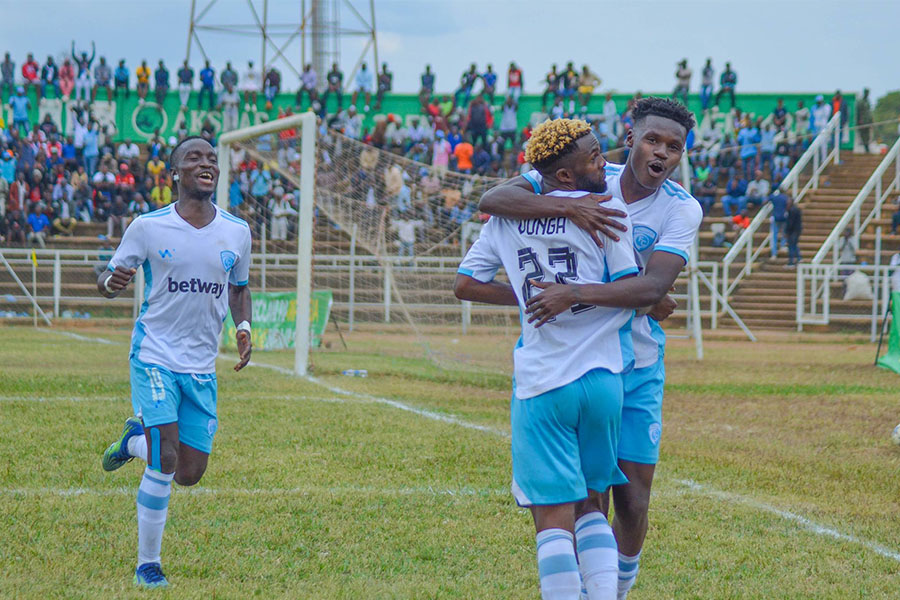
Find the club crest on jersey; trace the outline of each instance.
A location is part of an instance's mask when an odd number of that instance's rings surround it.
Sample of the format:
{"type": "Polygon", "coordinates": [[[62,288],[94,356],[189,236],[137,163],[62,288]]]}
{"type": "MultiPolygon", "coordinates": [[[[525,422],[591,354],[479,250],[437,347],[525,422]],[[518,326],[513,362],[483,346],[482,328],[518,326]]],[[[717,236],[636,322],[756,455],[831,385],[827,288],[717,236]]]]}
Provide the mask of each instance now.
{"type": "Polygon", "coordinates": [[[649,227],[642,225],[633,226],[633,235],[634,247],[638,252],[642,252],[650,248],[657,239],[657,233],[649,227]]]}
{"type": "Polygon", "coordinates": [[[220,256],[225,272],[229,272],[235,264],[236,260],[236,254],[231,251],[226,250],[220,252],[220,256]]]}

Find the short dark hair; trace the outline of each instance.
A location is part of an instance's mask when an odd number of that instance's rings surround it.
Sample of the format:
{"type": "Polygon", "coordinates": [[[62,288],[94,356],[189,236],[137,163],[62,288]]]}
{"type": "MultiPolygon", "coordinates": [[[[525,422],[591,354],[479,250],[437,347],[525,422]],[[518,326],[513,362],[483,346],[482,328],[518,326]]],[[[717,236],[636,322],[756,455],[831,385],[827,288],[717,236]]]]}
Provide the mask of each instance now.
{"type": "Polygon", "coordinates": [[[186,143],[190,141],[195,139],[199,139],[205,141],[209,144],[209,140],[199,135],[192,135],[184,138],[180,140],[172,150],[170,154],[170,161],[172,167],[176,167],[177,162],[176,159],[176,154],[181,147],[186,143]]]}
{"type": "Polygon", "coordinates": [[[695,119],[692,113],[682,104],[667,98],[652,97],[640,98],[635,104],[632,113],[633,121],[635,126],[641,121],[650,115],[657,116],[674,121],[683,126],[688,133],[695,125],[695,119]]]}

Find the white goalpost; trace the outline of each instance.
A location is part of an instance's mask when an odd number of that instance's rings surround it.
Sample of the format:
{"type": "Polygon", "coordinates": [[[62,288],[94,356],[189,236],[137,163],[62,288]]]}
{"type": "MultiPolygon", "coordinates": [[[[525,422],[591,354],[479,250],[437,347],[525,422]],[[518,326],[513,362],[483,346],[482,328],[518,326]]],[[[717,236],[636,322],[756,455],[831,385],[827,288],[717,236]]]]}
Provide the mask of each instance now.
{"type": "Polygon", "coordinates": [[[307,376],[309,368],[310,320],[309,308],[311,301],[312,243],[315,190],[316,140],[316,117],[314,113],[307,112],[224,133],[218,139],[218,155],[220,174],[216,195],[218,206],[224,210],[228,209],[231,166],[231,146],[236,143],[283,131],[295,127],[300,128],[301,142],[300,183],[297,222],[298,241],[297,248],[297,263],[295,353],[294,372],[300,376],[307,376]]]}

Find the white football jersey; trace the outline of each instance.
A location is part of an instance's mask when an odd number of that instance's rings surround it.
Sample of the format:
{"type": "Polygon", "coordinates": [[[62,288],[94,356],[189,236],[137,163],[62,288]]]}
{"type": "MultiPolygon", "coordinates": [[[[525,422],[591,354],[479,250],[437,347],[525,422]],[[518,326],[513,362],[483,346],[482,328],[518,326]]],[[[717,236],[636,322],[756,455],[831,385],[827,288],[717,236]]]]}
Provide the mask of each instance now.
{"type": "Polygon", "coordinates": [[[129,225],[109,265],[110,271],[119,266],[130,268],[143,268],[145,282],[144,301],[133,331],[131,356],[145,363],[160,365],[174,372],[205,374],[214,373],[219,338],[228,309],[228,285],[247,286],[251,254],[251,232],[246,222],[218,208],[215,218],[205,227],[197,229],[182,218],[172,205],[138,217],[129,225]]]}
{"type": "MultiPolygon", "coordinates": [[[[492,216],[464,258],[458,272],[482,282],[491,282],[499,268],[503,266],[519,301],[520,315],[524,315],[525,301],[541,290],[529,284],[529,280],[582,283],[606,283],[638,271],[631,245],[630,222],[622,220],[630,229],[623,237],[625,244],[615,244],[608,240],[603,249],[598,248],[590,236],[562,217],[516,221],[492,216]]],[[[630,369],[633,363],[631,324],[634,311],[577,304],[540,328],[536,328],[522,319],[522,336],[514,351],[515,394],[518,399],[530,398],[575,381],[590,370],[601,367],[617,374],[630,369]]],[[[553,195],[581,196],[586,192],[552,192],[553,195]]],[[[613,200],[611,204],[624,211],[622,202],[613,200]]]]}
{"type": "MultiPolygon", "coordinates": [[[[695,238],[703,216],[699,203],[678,184],[667,180],[654,194],[625,206],[632,224],[632,238],[639,269],[643,271],[652,254],[657,251],[675,254],[681,257],[687,265],[690,250],[695,238]]],[[[656,320],[644,315],[635,318],[632,326],[636,369],[653,365],[664,355],[666,335],[656,320]]],[[[614,198],[624,202],[620,184],[620,178],[625,166],[609,163],[605,167],[608,192],[614,198]]],[[[540,189],[541,175],[534,169],[524,176],[540,189]]]]}

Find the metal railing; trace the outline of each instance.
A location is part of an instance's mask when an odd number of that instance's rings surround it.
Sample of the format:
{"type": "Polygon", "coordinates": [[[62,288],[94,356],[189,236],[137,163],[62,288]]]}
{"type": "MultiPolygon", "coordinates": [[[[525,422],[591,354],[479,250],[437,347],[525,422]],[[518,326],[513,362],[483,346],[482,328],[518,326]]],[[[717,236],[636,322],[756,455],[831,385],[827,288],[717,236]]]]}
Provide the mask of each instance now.
{"type": "MultiPolygon", "coordinates": [[[[791,194],[795,203],[799,203],[810,190],[818,189],[820,176],[829,163],[838,164],[840,159],[840,111],[834,115],[801,156],[777,189],[791,194]],[[801,176],[807,171],[807,167],[811,168],[809,179],[800,187],[801,176]]],[[[751,222],[722,259],[722,297],[727,301],[743,277],[752,273],[753,266],[763,251],[771,246],[771,235],[766,236],[759,245],[754,248],[754,237],[760,227],[768,223],[772,208],[769,202],[763,204],[751,222]],[[730,267],[743,252],[745,257],[743,267],[732,280],[730,277],[730,267]]]]}
{"type": "Polygon", "coordinates": [[[885,315],[889,305],[892,286],[892,274],[899,267],[887,265],[847,265],[800,263],[797,272],[796,317],[798,331],[802,331],[805,325],[829,325],[837,322],[851,327],[855,324],[870,323],[870,338],[873,342],[877,340],[879,320],[885,315]],[[843,281],[853,272],[862,272],[868,279],[871,297],[851,300],[843,300],[843,281]]]}
{"type": "Polygon", "coordinates": [[[865,268],[881,269],[882,235],[881,213],[884,202],[891,194],[900,189],[900,139],[892,147],[849,206],[808,265],[802,265],[798,274],[797,325],[800,331],[804,324],[829,324],[833,314],[831,308],[831,288],[840,281],[840,272],[858,270],[857,265],[840,265],[839,243],[845,230],[852,223],[855,248],[859,248],[860,235],[875,221],[874,264],[865,268]],[[890,183],[884,185],[883,178],[893,164],[894,175],[890,183]],[[871,208],[866,216],[862,217],[862,210],[871,203],[871,208]],[[801,302],[801,291],[806,298],[801,302]],[[803,276],[802,283],[800,277],[801,272],[803,276]]]}

